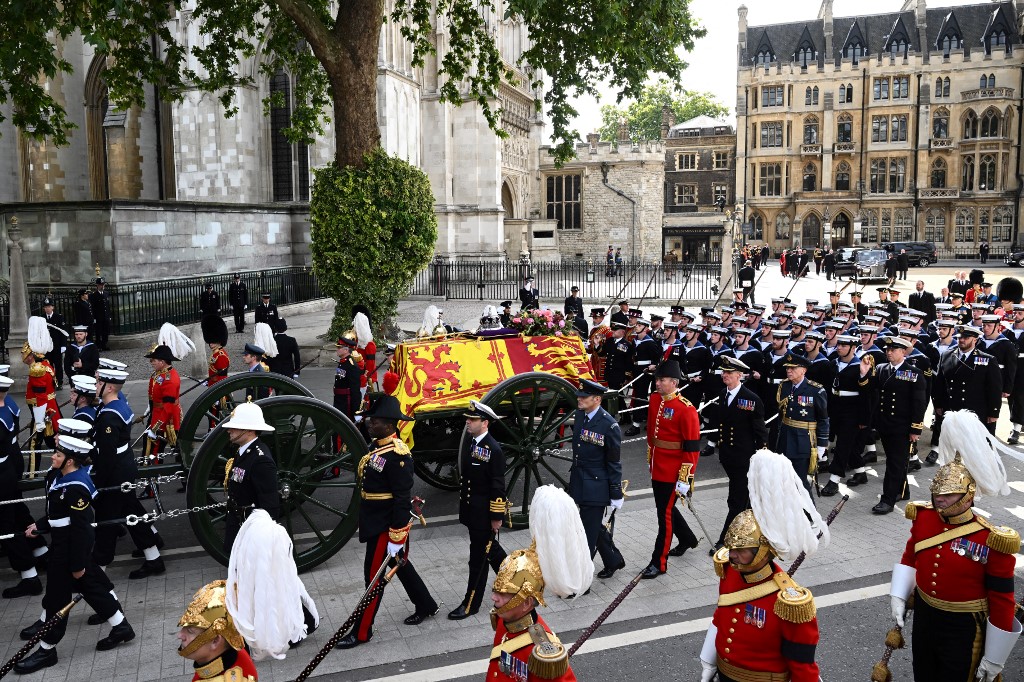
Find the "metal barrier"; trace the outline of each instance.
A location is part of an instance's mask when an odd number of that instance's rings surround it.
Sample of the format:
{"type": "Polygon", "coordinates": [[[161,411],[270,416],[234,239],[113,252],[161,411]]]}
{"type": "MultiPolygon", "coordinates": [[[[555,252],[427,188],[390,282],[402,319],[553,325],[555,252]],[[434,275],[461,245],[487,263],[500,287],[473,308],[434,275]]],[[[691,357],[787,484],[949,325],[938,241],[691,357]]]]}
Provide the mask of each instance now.
{"type": "MultiPolygon", "coordinates": [[[[222,315],[230,314],[229,286],[235,273],[229,273],[120,284],[106,284],[106,290],[110,297],[112,318],[111,335],[131,334],[157,330],[163,323],[182,324],[197,322],[200,318],[199,301],[207,283],[212,283],[220,298],[222,315]]],[[[325,297],[311,268],[301,267],[287,267],[260,271],[240,272],[241,280],[247,284],[250,310],[259,302],[261,293],[269,292],[273,304],[291,304],[325,297]]],[[[69,327],[75,323],[73,307],[80,289],[87,288],[92,293],[94,286],[29,284],[28,288],[29,306],[34,315],[39,313],[43,299],[49,296],[54,299],[55,308],[64,318],[69,327]]],[[[5,341],[9,328],[9,304],[7,298],[2,298],[3,321],[2,327],[5,341]]]]}
{"type": "Polygon", "coordinates": [[[486,301],[495,303],[511,299],[517,307],[520,289],[526,276],[532,276],[542,303],[564,299],[574,285],[580,287],[580,297],[591,300],[609,299],[617,294],[632,301],[635,306],[642,296],[647,300],[674,301],[682,295],[683,300],[712,300],[716,297],[721,269],[721,263],[675,264],[641,263],[625,263],[609,272],[605,263],[568,262],[554,263],[524,263],[516,261],[466,261],[437,259],[418,274],[409,294],[449,299],[486,301]]]}

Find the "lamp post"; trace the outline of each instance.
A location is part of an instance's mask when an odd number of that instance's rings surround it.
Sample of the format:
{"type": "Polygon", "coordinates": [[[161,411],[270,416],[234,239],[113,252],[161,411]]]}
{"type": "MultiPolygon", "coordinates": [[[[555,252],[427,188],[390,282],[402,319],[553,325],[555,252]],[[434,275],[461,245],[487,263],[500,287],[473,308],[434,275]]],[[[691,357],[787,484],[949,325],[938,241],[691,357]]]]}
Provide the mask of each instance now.
{"type": "Polygon", "coordinates": [[[25,364],[14,360],[20,357],[22,345],[27,339],[27,321],[29,314],[27,287],[24,274],[21,243],[22,233],[16,215],[10,219],[10,223],[7,230],[9,262],[9,302],[10,326],[6,347],[11,366],[8,374],[13,377],[22,377],[27,375],[28,369],[25,364]]]}

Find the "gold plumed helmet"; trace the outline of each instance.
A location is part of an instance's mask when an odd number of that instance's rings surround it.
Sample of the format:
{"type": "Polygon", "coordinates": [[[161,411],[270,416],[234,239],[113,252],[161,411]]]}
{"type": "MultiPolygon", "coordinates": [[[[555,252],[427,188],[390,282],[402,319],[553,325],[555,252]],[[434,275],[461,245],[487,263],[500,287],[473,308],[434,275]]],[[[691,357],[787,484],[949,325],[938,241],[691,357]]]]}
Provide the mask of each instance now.
{"type": "Polygon", "coordinates": [[[351,342],[350,346],[352,347],[350,355],[355,363],[359,363],[363,358],[362,354],[355,349],[358,345],[358,337],[354,328],[351,328],[342,334],[342,338],[351,342]]]}
{"type": "Polygon", "coordinates": [[[179,628],[186,627],[198,628],[204,630],[189,645],[179,650],[179,655],[184,657],[193,653],[220,634],[233,649],[238,650],[244,648],[244,640],[235,627],[233,620],[225,605],[226,591],[226,581],[217,579],[198,590],[178,623],[179,628]]]}
{"type": "Polygon", "coordinates": [[[752,510],[747,509],[739,513],[729,525],[724,538],[724,546],[729,550],[748,549],[755,550],[755,555],[752,561],[742,567],[742,571],[757,570],[763,566],[774,557],[775,553],[768,540],[762,532],[752,510]]]}
{"type": "Polygon", "coordinates": [[[536,544],[532,543],[529,549],[514,551],[502,562],[493,585],[493,591],[501,593],[514,594],[513,598],[498,611],[505,611],[515,609],[532,596],[541,606],[546,606],[543,596],[544,586],[544,580],[536,550],[536,544]]]}
{"type": "Polygon", "coordinates": [[[929,489],[932,495],[961,494],[962,498],[955,504],[942,510],[938,510],[943,517],[950,518],[964,513],[972,506],[977,486],[974,477],[968,468],[964,465],[962,456],[960,452],[956,452],[953,460],[939,467],[929,489]]]}

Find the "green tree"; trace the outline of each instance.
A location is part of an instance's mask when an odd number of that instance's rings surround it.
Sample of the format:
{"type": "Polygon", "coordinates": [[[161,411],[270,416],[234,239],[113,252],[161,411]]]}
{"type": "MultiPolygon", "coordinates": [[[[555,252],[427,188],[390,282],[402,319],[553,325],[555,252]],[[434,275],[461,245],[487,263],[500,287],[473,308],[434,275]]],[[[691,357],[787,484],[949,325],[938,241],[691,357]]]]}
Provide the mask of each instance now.
{"type": "Polygon", "coordinates": [[[674,87],[664,80],[645,86],[639,97],[624,107],[613,105],[603,105],[600,110],[602,123],[598,131],[603,141],[618,140],[620,122],[625,121],[628,127],[630,140],[634,141],[655,140],[661,138],[662,113],[665,106],[670,106],[674,113],[676,122],[682,122],[699,116],[722,117],[729,115],[729,109],[719,102],[713,93],[692,91],[674,87]]]}
{"type": "MultiPolygon", "coordinates": [[[[77,32],[100,53],[109,56],[105,79],[113,107],[143,106],[147,83],[158,83],[163,97],[177,98],[194,89],[215,93],[229,115],[235,112],[235,90],[255,85],[239,63],[260,54],[260,76],[267,77],[283,67],[296,78],[295,107],[286,136],[292,141],[312,141],[331,121],[338,174],[350,167],[364,170],[380,143],[377,115],[378,51],[382,22],[396,22],[413,49],[414,65],[436,64],[441,99],[451,103],[477,102],[491,127],[501,135],[497,93],[502,81],[515,81],[516,75],[503,60],[495,40],[495,25],[504,19],[523,22],[531,38],[518,66],[528,74],[529,86],[545,94],[535,105],[546,112],[554,128],[554,155],[559,162],[572,157],[577,136],[569,125],[576,112],[569,101],[582,94],[595,95],[599,83],[610,83],[622,98],[639,98],[650,72],[677,80],[685,66],[676,48],[692,49],[694,40],[706,34],[689,11],[689,0],[620,0],[549,2],[542,0],[507,0],[496,7],[493,0],[396,0],[389,15],[382,0],[193,0],[189,19],[202,36],[186,46],[169,29],[180,20],[184,0],[46,0],[9,2],[0,5],[0,104],[9,105],[13,124],[32,137],[66,145],[73,122],[48,83],[73,69],[63,54],[64,43],[77,32]]],[[[387,217],[371,231],[380,242],[393,244],[388,257],[411,258],[416,249],[406,251],[393,242],[387,217]]],[[[313,259],[318,274],[326,274],[326,261],[313,259]]],[[[355,292],[365,298],[373,293],[370,287],[355,292]]]]}

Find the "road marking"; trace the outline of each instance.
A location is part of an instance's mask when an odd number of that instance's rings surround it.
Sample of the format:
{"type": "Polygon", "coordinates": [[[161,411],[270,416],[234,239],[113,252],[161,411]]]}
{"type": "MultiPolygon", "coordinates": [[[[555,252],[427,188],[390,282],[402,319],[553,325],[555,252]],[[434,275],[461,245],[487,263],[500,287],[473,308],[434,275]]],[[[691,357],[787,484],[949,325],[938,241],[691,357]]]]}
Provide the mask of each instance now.
{"type": "Polygon", "coordinates": [[[991,513],[975,506],[974,511],[979,514],[986,518],[986,519],[991,517],[991,513]]]}
{"type": "MultiPolygon", "coordinates": [[[[705,631],[711,623],[711,617],[695,619],[590,639],[579,650],[576,655],[579,655],[650,642],[705,631]]],[[[488,664],[487,660],[477,660],[452,665],[373,679],[366,682],[434,682],[480,676],[486,674],[488,664]]],[[[889,595],[890,585],[886,583],[815,597],[815,604],[818,609],[889,595]]]]}
{"type": "Polygon", "coordinates": [[[913,475],[907,475],[907,480],[909,484],[915,487],[920,487],[919,483],[917,481],[915,476],[913,475]]]}
{"type": "Polygon", "coordinates": [[[1024,493],[1024,482],[1014,481],[1008,483],[1009,487],[1018,491],[1024,493]]]}
{"type": "Polygon", "coordinates": [[[1024,507],[1020,506],[1016,506],[1011,508],[1007,508],[1008,512],[1021,519],[1024,519],[1024,507]]]}

